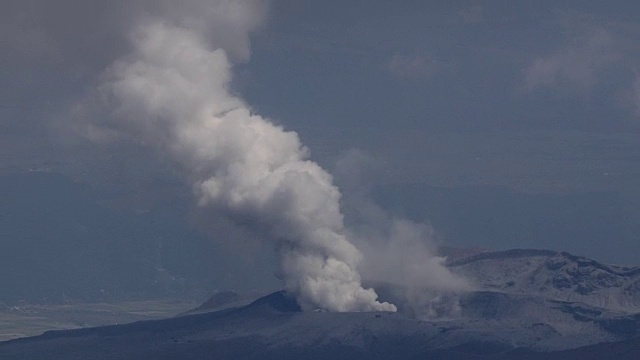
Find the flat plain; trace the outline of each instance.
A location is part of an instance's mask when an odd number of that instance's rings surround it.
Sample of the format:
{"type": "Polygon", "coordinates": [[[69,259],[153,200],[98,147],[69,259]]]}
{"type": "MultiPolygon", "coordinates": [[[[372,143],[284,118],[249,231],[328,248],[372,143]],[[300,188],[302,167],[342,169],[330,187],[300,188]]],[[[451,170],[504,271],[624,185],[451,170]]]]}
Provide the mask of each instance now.
{"type": "Polygon", "coordinates": [[[143,320],[166,318],[182,313],[197,307],[201,303],[190,300],[172,300],[153,300],[110,303],[78,303],[58,305],[50,305],[30,304],[7,306],[0,308],[0,341],[38,335],[49,330],[59,330],[127,323],[143,320]]]}

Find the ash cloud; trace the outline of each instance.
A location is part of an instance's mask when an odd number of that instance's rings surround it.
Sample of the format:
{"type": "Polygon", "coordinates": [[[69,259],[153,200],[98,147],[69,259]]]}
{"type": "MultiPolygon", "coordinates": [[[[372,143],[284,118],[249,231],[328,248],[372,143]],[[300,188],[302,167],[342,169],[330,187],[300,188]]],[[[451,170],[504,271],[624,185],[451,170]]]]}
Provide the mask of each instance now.
{"type": "MultiPolygon", "coordinates": [[[[242,99],[230,93],[229,86],[232,76],[232,66],[225,41],[207,35],[210,28],[199,22],[175,22],[168,18],[145,17],[131,33],[131,51],[113,63],[102,75],[96,93],[76,110],[78,116],[86,115],[97,101],[110,112],[107,124],[88,124],[83,128],[86,133],[108,133],[108,139],[133,139],[155,150],[178,165],[190,180],[200,206],[217,210],[252,227],[256,232],[274,243],[280,259],[280,274],[287,290],[293,293],[304,309],[321,308],[332,311],[396,311],[395,305],[378,302],[375,290],[363,288],[357,268],[363,255],[347,238],[339,205],[340,193],[329,174],[309,158],[309,154],[295,132],[287,131],[251,111],[242,99]]],[[[221,16],[227,15],[240,20],[222,23],[230,34],[246,34],[239,39],[248,39],[248,33],[259,23],[253,21],[242,21],[246,10],[253,16],[252,7],[237,7],[235,2],[219,1],[215,13],[221,16]]],[[[248,52],[241,52],[239,58],[243,61],[248,52]]]]}
{"type": "Polygon", "coordinates": [[[446,258],[438,255],[437,247],[438,243],[434,229],[428,224],[421,223],[395,216],[377,205],[371,198],[372,179],[378,178],[383,166],[360,150],[350,150],[338,161],[334,170],[338,182],[346,192],[343,201],[350,237],[364,255],[364,259],[360,266],[360,271],[365,281],[375,284],[391,285],[394,299],[398,301],[396,305],[402,306],[403,311],[421,318],[427,318],[455,316],[458,310],[457,295],[472,290],[473,286],[465,279],[453,273],[445,266],[446,258]]]}
{"type": "MultiPolygon", "coordinates": [[[[266,16],[266,8],[259,2],[193,1],[180,8],[173,8],[165,2],[135,17],[135,25],[128,27],[129,49],[102,72],[93,92],[74,109],[75,129],[96,143],[133,142],[154,150],[161,158],[174,164],[188,181],[204,214],[221,214],[273,244],[279,261],[278,276],[304,309],[325,309],[331,311],[397,311],[395,304],[379,301],[375,290],[363,286],[360,272],[370,281],[397,284],[406,289],[403,301],[419,316],[440,316],[444,307],[441,295],[466,291],[469,287],[465,280],[453,275],[444,265],[445,259],[436,255],[431,227],[391,216],[369,200],[367,187],[347,186],[351,193],[342,204],[354,210],[351,224],[346,227],[341,207],[342,195],[330,174],[310,159],[309,153],[295,132],[287,130],[254,112],[246,102],[230,90],[234,63],[247,61],[250,55],[249,34],[259,28],[266,16]]],[[[345,173],[359,169],[357,162],[345,173]]],[[[359,182],[361,177],[350,175],[353,182],[359,182]]],[[[348,160],[340,166],[350,166],[348,160]]]]}

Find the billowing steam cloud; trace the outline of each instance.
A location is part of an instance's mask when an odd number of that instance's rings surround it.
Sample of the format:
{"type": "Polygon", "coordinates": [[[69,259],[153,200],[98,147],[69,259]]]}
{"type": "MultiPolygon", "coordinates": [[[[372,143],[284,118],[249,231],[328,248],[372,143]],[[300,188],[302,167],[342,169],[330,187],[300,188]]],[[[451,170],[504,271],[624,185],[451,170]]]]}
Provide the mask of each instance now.
{"type": "Polygon", "coordinates": [[[280,258],[281,273],[286,287],[304,308],[321,308],[333,311],[396,311],[395,305],[378,302],[375,290],[362,288],[357,268],[362,256],[358,249],[347,240],[339,204],[340,192],[333,184],[331,176],[314,162],[308,160],[308,150],[302,146],[296,133],[287,131],[251,111],[243,101],[228,91],[232,72],[227,52],[205,37],[199,27],[180,26],[161,20],[146,19],[132,34],[132,51],[109,67],[101,79],[100,93],[111,109],[114,128],[127,134],[167,156],[180,165],[192,181],[199,205],[217,209],[232,217],[251,224],[260,234],[274,242],[280,258]]]}
{"type": "MultiPolygon", "coordinates": [[[[295,295],[301,306],[306,309],[320,308],[332,311],[397,311],[396,305],[378,301],[376,291],[362,287],[359,269],[369,282],[399,285],[410,292],[392,298],[396,304],[421,316],[430,315],[440,295],[469,289],[466,282],[450,273],[430,246],[428,227],[391,217],[370,200],[365,186],[354,172],[358,170],[361,158],[352,156],[338,171],[357,184],[343,184],[350,188],[349,195],[343,203],[351,218],[351,225],[346,230],[340,206],[341,194],[328,173],[312,161],[297,135],[252,112],[247,104],[229,91],[233,61],[245,61],[250,57],[249,33],[259,26],[264,14],[263,3],[251,1],[214,1],[188,0],[179,8],[171,8],[172,2],[154,2],[148,13],[154,14],[132,26],[130,51],[110,65],[101,76],[96,96],[88,99],[108,108],[109,120],[99,126],[83,123],[84,134],[94,140],[110,139],[114,136],[132,139],[151,148],[177,165],[191,182],[199,205],[237,221],[273,243],[280,259],[279,273],[287,290],[295,295]]],[[[80,112],[91,103],[85,103],[78,107],[80,112]]]]}
{"type": "Polygon", "coordinates": [[[349,238],[364,255],[360,268],[365,283],[372,282],[381,293],[384,286],[392,285],[392,295],[387,292],[386,296],[405,313],[421,318],[449,317],[458,315],[458,295],[473,289],[472,285],[465,279],[451,272],[445,265],[446,259],[437,255],[434,230],[428,225],[396,217],[390,214],[371,200],[371,179],[376,178],[376,161],[358,150],[350,150],[338,161],[334,170],[338,182],[345,191],[343,202],[343,208],[348,220],[347,225],[349,238]]]}

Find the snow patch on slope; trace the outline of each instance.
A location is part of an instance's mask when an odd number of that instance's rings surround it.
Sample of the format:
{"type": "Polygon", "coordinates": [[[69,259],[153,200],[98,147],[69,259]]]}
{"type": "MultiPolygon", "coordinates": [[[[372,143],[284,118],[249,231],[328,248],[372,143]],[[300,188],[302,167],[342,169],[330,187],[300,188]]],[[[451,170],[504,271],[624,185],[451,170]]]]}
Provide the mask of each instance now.
{"type": "Polygon", "coordinates": [[[640,267],[609,265],[602,264],[594,260],[565,253],[546,250],[508,250],[497,252],[485,252],[450,261],[448,265],[453,272],[463,276],[476,285],[478,289],[514,293],[537,295],[556,300],[574,302],[631,313],[640,312],[640,267]]]}

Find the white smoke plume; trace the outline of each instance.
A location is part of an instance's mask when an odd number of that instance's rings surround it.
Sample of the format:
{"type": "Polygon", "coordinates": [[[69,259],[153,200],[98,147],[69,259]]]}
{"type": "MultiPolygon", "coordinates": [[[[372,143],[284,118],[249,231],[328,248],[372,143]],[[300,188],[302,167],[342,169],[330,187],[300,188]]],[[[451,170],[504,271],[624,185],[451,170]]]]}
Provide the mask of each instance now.
{"type": "MultiPolygon", "coordinates": [[[[280,270],[286,289],[294,294],[304,309],[320,308],[332,311],[396,311],[394,304],[378,302],[376,291],[362,287],[357,269],[363,254],[347,239],[339,203],[341,195],[330,175],[317,164],[309,160],[309,155],[295,132],[287,131],[251,111],[246,103],[228,91],[233,69],[224,43],[206,34],[211,29],[199,25],[183,24],[167,20],[147,18],[132,32],[132,51],[111,65],[102,76],[99,92],[111,110],[110,127],[137,139],[178,164],[192,182],[199,205],[219,210],[231,217],[253,224],[254,229],[274,243],[280,258],[280,270]]],[[[242,20],[246,8],[227,1],[217,1],[220,5],[216,10],[242,20]]],[[[239,27],[230,22],[228,32],[240,32],[242,40],[257,23],[253,21],[239,27]]],[[[240,45],[236,57],[242,58],[249,54],[240,45]]]]}
{"type": "Polygon", "coordinates": [[[356,233],[363,228],[354,228],[351,237],[365,256],[360,268],[365,280],[375,283],[392,284],[394,296],[388,299],[401,308],[403,312],[419,318],[431,318],[454,317],[459,315],[458,295],[472,290],[471,284],[464,278],[451,272],[445,265],[446,258],[438,256],[433,240],[433,229],[428,225],[404,219],[395,218],[386,214],[377,222],[369,222],[368,229],[361,233],[356,233]],[[375,229],[375,233],[370,232],[375,229]]]}
{"type": "Polygon", "coordinates": [[[349,220],[348,227],[349,237],[365,256],[359,270],[366,281],[379,284],[391,284],[393,288],[392,300],[405,312],[421,318],[430,318],[455,316],[458,309],[456,295],[472,290],[472,285],[465,279],[453,273],[445,266],[446,258],[437,255],[437,244],[435,232],[431,226],[391,215],[372,200],[370,179],[379,178],[377,166],[381,165],[360,150],[350,150],[337,163],[334,172],[346,195],[343,199],[343,206],[349,220]]]}

